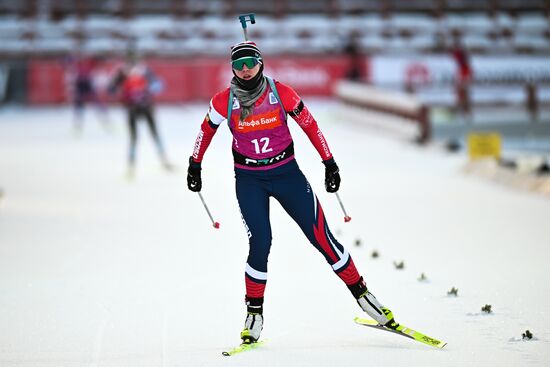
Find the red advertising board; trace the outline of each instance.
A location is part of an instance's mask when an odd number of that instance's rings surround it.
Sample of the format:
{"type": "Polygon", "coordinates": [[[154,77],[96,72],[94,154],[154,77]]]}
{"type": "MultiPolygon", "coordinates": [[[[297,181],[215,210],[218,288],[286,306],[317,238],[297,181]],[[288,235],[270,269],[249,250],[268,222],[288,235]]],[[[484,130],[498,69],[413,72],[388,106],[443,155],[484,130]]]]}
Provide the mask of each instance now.
{"type": "Polygon", "coordinates": [[[56,104],[63,103],[67,101],[64,84],[64,71],[61,62],[46,60],[32,60],[28,63],[27,86],[28,93],[27,100],[29,104],[56,104]]]}
{"type": "MultiPolygon", "coordinates": [[[[231,68],[227,59],[218,57],[189,58],[150,58],[145,61],[153,71],[164,83],[164,90],[155,98],[159,103],[177,103],[196,100],[208,100],[218,91],[228,86],[232,76],[231,68]]],[[[349,63],[345,56],[312,56],[304,57],[294,56],[292,57],[274,57],[266,59],[265,68],[266,74],[291,86],[300,94],[306,96],[331,96],[334,83],[345,75],[348,68],[349,63]]],[[[33,104],[53,104],[66,103],[70,101],[70,94],[63,64],[57,60],[36,59],[29,62],[28,79],[28,103],[33,104]]],[[[105,90],[114,67],[119,61],[113,60],[100,64],[96,84],[101,94],[105,95],[105,90]]]]}

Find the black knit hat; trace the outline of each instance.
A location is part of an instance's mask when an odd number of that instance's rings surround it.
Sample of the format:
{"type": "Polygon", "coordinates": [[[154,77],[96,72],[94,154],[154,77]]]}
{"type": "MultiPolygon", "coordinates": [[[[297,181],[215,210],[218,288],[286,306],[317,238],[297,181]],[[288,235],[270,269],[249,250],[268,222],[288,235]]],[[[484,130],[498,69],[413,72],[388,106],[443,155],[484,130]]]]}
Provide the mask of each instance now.
{"type": "Polygon", "coordinates": [[[231,47],[231,62],[241,58],[246,57],[255,57],[262,61],[261,52],[255,43],[251,41],[244,41],[246,42],[241,42],[231,47]]]}

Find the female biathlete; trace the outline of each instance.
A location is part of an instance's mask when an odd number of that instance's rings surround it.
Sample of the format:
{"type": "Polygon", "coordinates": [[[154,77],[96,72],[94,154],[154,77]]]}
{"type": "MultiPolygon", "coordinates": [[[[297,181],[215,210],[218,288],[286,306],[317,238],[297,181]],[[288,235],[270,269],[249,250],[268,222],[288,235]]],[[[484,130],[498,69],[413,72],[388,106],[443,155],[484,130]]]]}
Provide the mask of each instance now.
{"type": "Polygon", "coordinates": [[[333,193],[339,189],[340,181],[339,170],[326,141],[315,120],[293,88],[263,75],[264,65],[260,51],[255,43],[247,41],[232,46],[231,61],[234,76],[229,87],[215,95],[210,102],[210,108],[201,126],[189,164],[187,181],[190,191],[199,192],[202,186],[201,173],[201,164],[204,154],[220,124],[226,120],[233,135],[232,149],[234,160],[236,183],[236,195],[249,240],[249,251],[245,272],[247,314],[244,329],[241,333],[242,343],[253,343],[258,341],[264,323],[263,311],[264,293],[267,280],[267,264],[272,240],[269,213],[270,197],[275,198],[300,227],[307,238],[323,255],[334,271],[347,286],[363,310],[380,324],[390,327],[397,327],[391,311],[382,305],[367,288],[347,250],[338,242],[329,229],[321,206],[309,183],[299,168],[294,156],[293,142],[287,123],[287,115],[291,116],[304,131],[320,155],[325,166],[325,186],[327,191],[333,193]]]}

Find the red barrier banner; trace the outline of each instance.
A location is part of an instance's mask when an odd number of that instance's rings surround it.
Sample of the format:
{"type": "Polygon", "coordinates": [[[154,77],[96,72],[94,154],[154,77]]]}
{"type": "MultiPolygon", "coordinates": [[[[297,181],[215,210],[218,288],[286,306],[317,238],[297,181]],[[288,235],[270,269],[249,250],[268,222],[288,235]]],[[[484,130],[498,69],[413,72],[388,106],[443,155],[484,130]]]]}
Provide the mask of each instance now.
{"type": "Polygon", "coordinates": [[[27,89],[28,93],[27,98],[28,103],[33,104],[56,104],[63,103],[67,101],[66,89],[64,85],[64,77],[65,73],[62,64],[56,61],[44,60],[32,60],[28,63],[27,80],[27,89]]]}
{"type": "MultiPolygon", "coordinates": [[[[208,100],[217,92],[227,87],[233,75],[228,59],[216,57],[188,58],[151,58],[144,61],[164,84],[164,88],[155,98],[158,103],[177,103],[198,100],[208,100]]],[[[302,96],[332,96],[334,83],[345,76],[349,69],[349,60],[344,56],[312,56],[304,57],[294,56],[292,57],[274,57],[265,59],[265,74],[291,86],[302,96]]],[[[72,97],[71,78],[69,69],[59,60],[34,59],[29,63],[28,78],[28,103],[33,104],[55,104],[71,102],[72,97]]],[[[106,91],[110,80],[114,77],[117,67],[121,65],[120,59],[98,62],[91,76],[96,90],[102,99],[113,101],[113,97],[107,97],[106,91]]],[[[366,59],[361,66],[366,71],[366,59]]]]}

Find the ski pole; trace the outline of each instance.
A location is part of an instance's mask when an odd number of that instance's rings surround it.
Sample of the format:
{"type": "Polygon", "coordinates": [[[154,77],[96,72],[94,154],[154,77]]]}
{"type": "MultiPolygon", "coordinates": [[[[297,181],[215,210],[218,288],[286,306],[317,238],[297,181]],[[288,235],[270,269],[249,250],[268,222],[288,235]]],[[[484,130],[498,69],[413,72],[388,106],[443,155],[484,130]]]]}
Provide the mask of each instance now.
{"type": "Polygon", "coordinates": [[[211,221],[214,228],[218,229],[220,226],[219,222],[216,222],[213,218],[207,205],[206,204],[204,199],[201,193],[199,191],[198,194],[207,213],[211,221]]]}
{"type": "Polygon", "coordinates": [[[345,222],[347,222],[351,221],[351,217],[348,215],[347,214],[342,202],[338,193],[337,192],[335,193],[341,208],[345,216],[344,219],[345,222]]]}
{"type": "Polygon", "coordinates": [[[239,19],[241,23],[243,30],[245,41],[248,41],[247,30],[247,21],[250,21],[251,24],[255,24],[255,14],[253,13],[249,13],[247,14],[243,14],[239,15],[239,19]]]}

